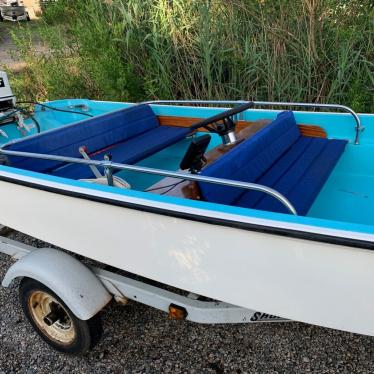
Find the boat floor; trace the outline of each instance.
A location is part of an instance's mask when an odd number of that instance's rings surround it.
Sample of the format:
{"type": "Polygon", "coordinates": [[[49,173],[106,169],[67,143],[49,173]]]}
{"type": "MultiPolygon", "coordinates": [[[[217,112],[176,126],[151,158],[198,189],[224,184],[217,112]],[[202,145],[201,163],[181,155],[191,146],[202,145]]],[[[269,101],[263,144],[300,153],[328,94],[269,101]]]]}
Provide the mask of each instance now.
{"type": "Polygon", "coordinates": [[[374,150],[374,145],[355,145],[349,144],[341,158],[308,213],[308,216],[318,218],[370,225],[374,225],[374,216],[372,213],[374,209],[374,164],[369,156],[374,150]]]}
{"type": "MultiPolygon", "coordinates": [[[[166,170],[169,171],[176,171],[179,169],[179,165],[191,142],[192,137],[189,137],[173,145],[168,147],[157,153],[135,164],[141,166],[166,170]]],[[[117,173],[115,175],[120,177],[130,183],[132,189],[140,191],[143,191],[154,185],[162,179],[163,177],[156,175],[145,174],[137,172],[128,171],[124,170],[117,173]]],[[[221,139],[217,136],[212,136],[211,141],[208,147],[208,151],[216,147],[221,144],[221,139]]]]}

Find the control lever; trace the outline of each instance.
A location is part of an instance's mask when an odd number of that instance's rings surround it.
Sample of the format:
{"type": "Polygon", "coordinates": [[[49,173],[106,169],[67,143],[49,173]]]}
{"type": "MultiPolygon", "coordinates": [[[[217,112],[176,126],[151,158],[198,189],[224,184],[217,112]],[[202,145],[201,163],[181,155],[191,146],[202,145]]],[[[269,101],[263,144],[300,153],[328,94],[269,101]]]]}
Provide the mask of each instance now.
{"type": "MultiPolygon", "coordinates": [[[[109,167],[105,167],[105,175],[107,179],[109,187],[114,185],[113,174],[113,170],[109,167]]],[[[105,154],[104,156],[104,160],[107,161],[112,161],[112,155],[110,154],[105,154]]]]}
{"type": "MultiPolygon", "coordinates": [[[[85,146],[81,146],[80,148],[79,146],[79,151],[83,158],[90,161],[91,160],[87,153],[88,152],[88,148],[85,146]]],[[[91,170],[97,179],[104,177],[103,176],[95,165],[89,165],[89,166],[91,170]]]]}
{"type": "MultiPolygon", "coordinates": [[[[102,175],[98,169],[95,165],[89,165],[89,166],[93,173],[96,179],[80,179],[83,181],[105,185],[107,185],[126,189],[130,189],[131,185],[121,178],[117,176],[112,175],[112,172],[106,168],[106,176],[102,175]]],[[[88,147],[84,146],[79,147],[79,151],[83,158],[87,160],[91,160],[88,154],[88,147]]],[[[111,155],[106,154],[103,158],[107,161],[111,161],[111,155]]]]}
{"type": "Polygon", "coordinates": [[[23,136],[25,136],[30,133],[32,128],[34,128],[34,126],[29,126],[25,124],[24,118],[21,113],[17,112],[16,112],[14,116],[16,117],[17,125],[18,128],[22,135],[23,136]]]}

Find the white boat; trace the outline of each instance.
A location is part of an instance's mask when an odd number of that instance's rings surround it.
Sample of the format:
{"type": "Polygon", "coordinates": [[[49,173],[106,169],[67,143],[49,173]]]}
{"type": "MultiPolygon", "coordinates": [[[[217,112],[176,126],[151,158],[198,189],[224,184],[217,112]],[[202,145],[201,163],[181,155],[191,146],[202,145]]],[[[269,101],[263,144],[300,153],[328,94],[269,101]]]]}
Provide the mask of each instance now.
{"type": "MultiPolygon", "coordinates": [[[[88,113],[100,109],[102,114],[76,122],[56,128],[56,117],[68,115],[45,108],[43,115],[53,113],[54,128],[48,131],[46,118],[42,132],[6,143],[0,150],[6,159],[0,169],[0,220],[2,224],[83,256],[153,281],[243,308],[262,311],[270,315],[361,334],[374,335],[374,300],[369,296],[374,285],[374,260],[373,169],[371,159],[374,149],[374,115],[356,113],[343,105],[231,101],[161,101],[138,104],[126,103],[105,103],[86,100],[81,104],[88,113]],[[290,111],[257,108],[270,107],[275,108],[317,108],[331,112],[290,111]]],[[[39,268],[34,270],[12,271],[5,283],[22,276],[38,280],[39,268]]],[[[67,112],[72,101],[58,101],[55,106],[67,112]]]]}

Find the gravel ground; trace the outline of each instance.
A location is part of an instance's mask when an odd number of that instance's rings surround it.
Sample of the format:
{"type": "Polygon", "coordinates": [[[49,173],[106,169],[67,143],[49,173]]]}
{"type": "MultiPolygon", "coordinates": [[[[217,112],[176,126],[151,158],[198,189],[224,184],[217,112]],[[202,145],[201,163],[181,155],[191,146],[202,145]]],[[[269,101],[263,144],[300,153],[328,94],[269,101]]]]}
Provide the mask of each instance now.
{"type": "MultiPolygon", "coordinates": [[[[124,307],[112,304],[103,311],[104,335],[101,341],[91,353],[85,357],[74,357],[62,355],[52,350],[35,334],[23,315],[18,302],[17,284],[9,289],[0,288],[0,373],[104,373],[182,372],[201,373],[301,373],[309,372],[326,373],[374,373],[374,338],[346,333],[299,323],[244,325],[198,325],[192,323],[168,320],[165,314],[139,304],[132,303],[124,307]]],[[[0,254],[0,277],[2,278],[12,261],[0,254]]],[[[39,247],[43,244],[21,234],[16,234],[14,238],[39,247]]]]}

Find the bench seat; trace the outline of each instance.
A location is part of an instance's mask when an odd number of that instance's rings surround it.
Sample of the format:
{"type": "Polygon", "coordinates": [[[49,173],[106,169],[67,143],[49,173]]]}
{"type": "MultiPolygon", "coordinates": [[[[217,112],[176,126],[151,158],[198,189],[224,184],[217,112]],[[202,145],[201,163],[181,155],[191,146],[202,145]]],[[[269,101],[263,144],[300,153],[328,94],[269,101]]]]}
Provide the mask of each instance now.
{"type": "MultiPolygon", "coordinates": [[[[111,154],[113,162],[133,164],[185,138],[191,131],[187,128],[181,128],[170,126],[161,126],[150,106],[146,105],[138,105],[92,118],[33,136],[7,144],[4,149],[15,151],[39,153],[64,156],[69,157],[82,158],[78,147],[87,146],[89,157],[96,160],[103,160],[105,154],[111,154]]],[[[57,161],[35,159],[13,156],[9,156],[8,160],[11,166],[28,170],[74,179],[93,178],[94,176],[91,170],[87,165],[73,164],[67,164],[57,161]]]]}
{"type": "MultiPolygon", "coordinates": [[[[306,215],[318,194],[344,151],[347,141],[343,140],[306,137],[301,135],[292,112],[281,112],[276,119],[268,126],[236,147],[213,163],[203,169],[202,175],[236,180],[246,182],[261,184],[272,188],[283,194],[293,205],[299,215],[306,215]]],[[[203,199],[207,201],[243,207],[283,213],[288,213],[287,209],[276,199],[259,192],[204,183],[199,183],[200,188],[203,199]]]]}
{"type": "MultiPolygon", "coordinates": [[[[185,128],[181,128],[169,126],[160,126],[141,134],[140,136],[136,136],[129,139],[93,153],[88,154],[90,158],[96,160],[103,160],[105,154],[111,154],[113,162],[129,164],[133,164],[157,152],[161,149],[173,144],[184,138],[189,134],[190,130],[185,128]]],[[[66,178],[75,179],[94,178],[91,169],[86,166],[77,164],[70,164],[55,169],[51,171],[51,175],[61,176],[66,178]]],[[[99,171],[103,173],[103,169],[99,168],[99,171]]]]}

